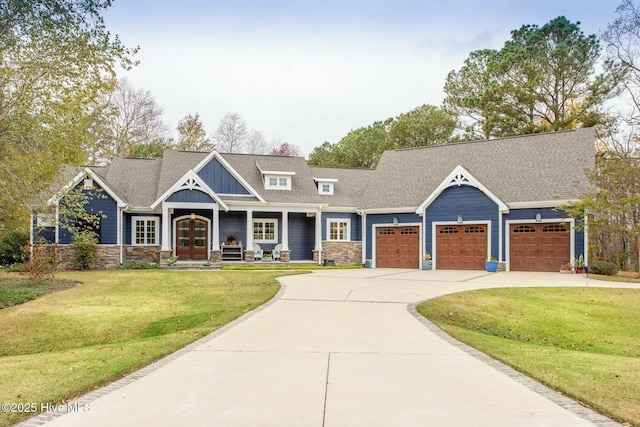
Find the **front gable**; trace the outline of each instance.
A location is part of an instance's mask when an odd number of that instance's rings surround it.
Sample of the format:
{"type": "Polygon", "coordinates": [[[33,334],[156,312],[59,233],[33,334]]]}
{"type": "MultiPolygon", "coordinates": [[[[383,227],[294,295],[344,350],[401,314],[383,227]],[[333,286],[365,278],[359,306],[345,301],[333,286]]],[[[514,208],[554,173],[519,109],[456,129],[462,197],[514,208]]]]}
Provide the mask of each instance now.
{"type": "Polygon", "coordinates": [[[266,201],[260,195],[218,152],[214,150],[193,169],[206,184],[218,194],[240,196],[253,196],[262,202],[266,201]]]}
{"type": "Polygon", "coordinates": [[[475,188],[483,193],[498,206],[499,211],[505,213],[509,212],[507,205],[503,202],[470,173],[470,172],[460,165],[458,165],[427,198],[418,208],[416,211],[417,214],[423,214],[428,207],[446,190],[453,187],[459,187],[466,186],[475,188]]]}
{"type": "Polygon", "coordinates": [[[229,208],[221,199],[194,170],[190,170],[151,205],[151,208],[154,209],[164,202],[169,201],[205,203],[214,201],[227,212],[229,208]]]}

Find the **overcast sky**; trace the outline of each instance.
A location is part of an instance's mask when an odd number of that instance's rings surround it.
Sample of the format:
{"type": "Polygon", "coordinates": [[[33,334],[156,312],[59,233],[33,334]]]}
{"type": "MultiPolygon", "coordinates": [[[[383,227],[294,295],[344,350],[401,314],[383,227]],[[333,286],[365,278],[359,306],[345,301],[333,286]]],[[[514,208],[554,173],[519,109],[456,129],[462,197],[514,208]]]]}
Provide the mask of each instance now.
{"type": "Polygon", "coordinates": [[[500,49],[512,31],[526,24],[542,25],[561,15],[573,22],[579,21],[584,34],[597,34],[616,17],[615,10],[622,0],[320,0],[116,0],[105,16],[107,28],[120,36],[127,47],[140,46],[140,66],[124,74],[136,88],[149,90],[163,110],[166,123],[173,129],[184,115],[199,113],[208,133],[213,133],[226,112],[238,112],[250,128],[262,131],[268,142],[276,138],[299,146],[305,156],[325,141],[336,143],[351,130],[406,112],[425,103],[439,106],[443,98],[443,86],[448,72],[459,69],[471,51],[487,48],[500,49]]]}

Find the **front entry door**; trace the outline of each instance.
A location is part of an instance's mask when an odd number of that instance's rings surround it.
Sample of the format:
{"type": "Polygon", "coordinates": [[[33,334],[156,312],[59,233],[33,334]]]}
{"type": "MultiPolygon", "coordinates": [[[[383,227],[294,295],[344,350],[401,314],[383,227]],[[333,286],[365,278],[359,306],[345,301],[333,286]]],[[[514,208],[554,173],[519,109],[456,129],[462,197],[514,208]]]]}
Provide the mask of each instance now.
{"type": "Polygon", "coordinates": [[[207,222],[201,219],[195,219],[188,218],[176,221],[176,255],[183,260],[207,260],[208,234],[208,229],[207,222]]]}

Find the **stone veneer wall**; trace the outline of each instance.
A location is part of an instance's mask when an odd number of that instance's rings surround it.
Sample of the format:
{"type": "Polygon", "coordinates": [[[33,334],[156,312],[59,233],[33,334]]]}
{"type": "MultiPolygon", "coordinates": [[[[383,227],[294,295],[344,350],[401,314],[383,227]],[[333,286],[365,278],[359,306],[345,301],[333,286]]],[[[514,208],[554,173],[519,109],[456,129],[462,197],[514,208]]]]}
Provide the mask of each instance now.
{"type": "Polygon", "coordinates": [[[146,261],[158,263],[160,260],[160,254],[161,246],[124,246],[124,262],[135,261],[146,261]]]}
{"type": "MultiPolygon", "coordinates": [[[[90,267],[97,269],[105,269],[118,267],[120,263],[120,247],[117,245],[97,245],[97,258],[95,263],[90,267]]],[[[60,269],[72,269],[73,267],[72,261],[74,257],[74,251],[70,245],[55,245],[60,262],[60,269]]]]}
{"type": "Polygon", "coordinates": [[[350,242],[336,242],[322,241],[322,260],[331,259],[335,260],[336,265],[347,265],[362,264],[362,242],[358,241],[350,242]]]}

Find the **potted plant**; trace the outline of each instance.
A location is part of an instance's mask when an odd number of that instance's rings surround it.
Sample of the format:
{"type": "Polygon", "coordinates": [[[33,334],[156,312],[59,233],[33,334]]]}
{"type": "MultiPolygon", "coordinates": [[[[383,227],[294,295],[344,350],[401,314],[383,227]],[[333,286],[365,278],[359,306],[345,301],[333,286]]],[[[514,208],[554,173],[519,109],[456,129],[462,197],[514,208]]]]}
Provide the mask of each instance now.
{"type": "Polygon", "coordinates": [[[575,273],[578,274],[582,274],[584,271],[584,259],[582,253],[575,261],[575,273]]]}
{"type": "Polygon", "coordinates": [[[227,242],[225,242],[229,245],[236,245],[237,241],[237,235],[235,234],[228,234],[227,237],[227,242]]]}
{"type": "Polygon", "coordinates": [[[429,253],[425,253],[423,256],[422,265],[422,270],[430,270],[431,268],[431,256],[429,253]]]}
{"type": "Polygon", "coordinates": [[[497,258],[491,257],[485,260],[485,268],[487,272],[497,272],[498,267],[498,263],[496,259],[497,258]]]}
{"type": "Polygon", "coordinates": [[[572,263],[568,262],[569,263],[562,264],[560,268],[560,273],[566,274],[570,274],[573,273],[572,268],[572,263]]]}
{"type": "Polygon", "coordinates": [[[175,265],[179,258],[179,256],[173,255],[167,259],[167,263],[170,267],[171,266],[175,265]]]}

